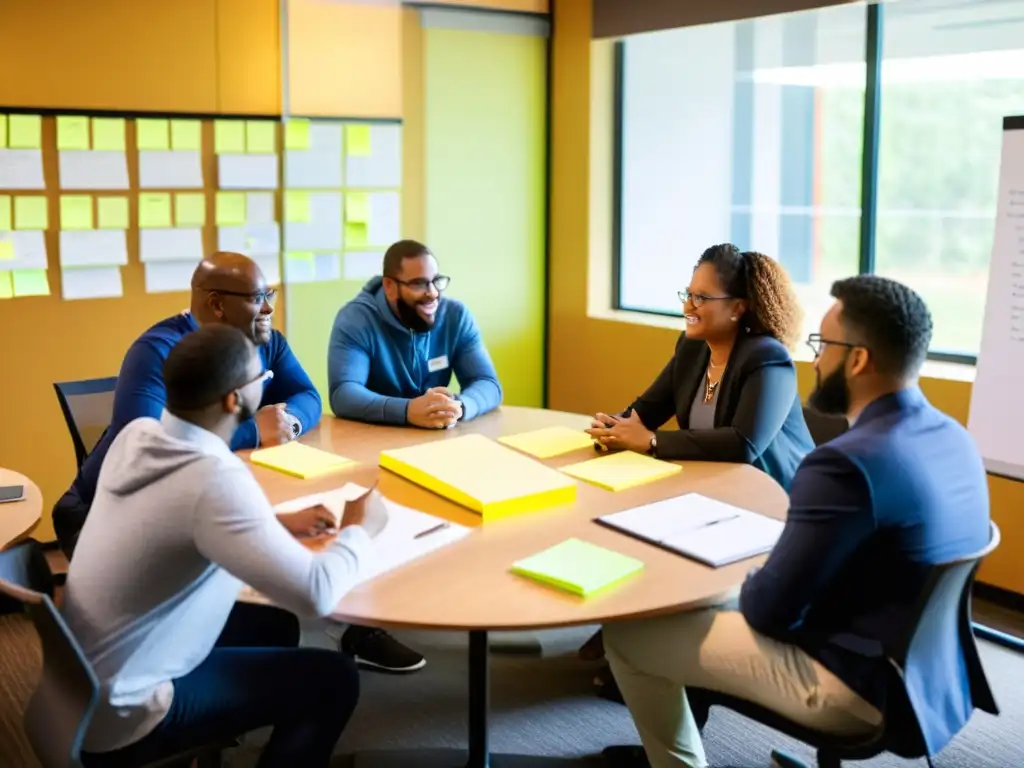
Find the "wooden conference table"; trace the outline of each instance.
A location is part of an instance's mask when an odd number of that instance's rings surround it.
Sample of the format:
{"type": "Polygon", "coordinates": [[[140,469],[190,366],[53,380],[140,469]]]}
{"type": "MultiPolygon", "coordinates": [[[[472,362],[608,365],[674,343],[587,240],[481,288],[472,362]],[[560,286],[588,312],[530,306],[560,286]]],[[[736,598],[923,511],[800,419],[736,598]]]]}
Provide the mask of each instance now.
{"type": "MultiPolygon", "coordinates": [[[[788,496],[768,475],[747,465],[685,462],[683,471],[668,479],[620,492],[610,492],[580,481],[575,503],[481,525],[480,516],[376,466],[382,450],[454,438],[472,432],[495,438],[549,426],[588,427],[590,417],[547,410],[507,407],[444,432],[374,426],[327,418],[302,441],[360,462],[357,468],[307,482],[253,465],[252,470],[273,503],[335,488],[348,481],[368,485],[378,481],[378,490],[388,499],[478,530],[461,540],[354,589],[340,602],[334,618],[367,626],[469,632],[469,752],[367,753],[357,756],[357,765],[505,768],[573,765],[571,760],[490,754],[488,747],[488,630],[536,630],[663,615],[715,602],[739,585],[756,559],[715,570],[592,523],[594,517],[693,491],[778,518],[784,518],[788,496]],[[574,536],[637,558],[645,563],[644,571],[605,593],[584,600],[511,574],[511,563],[574,536]]],[[[543,461],[557,468],[598,455],[590,448],[543,461]]]]}
{"type": "Polygon", "coordinates": [[[25,476],[11,470],[0,468],[0,487],[16,485],[24,485],[24,497],[22,501],[0,504],[0,551],[16,542],[31,531],[41,518],[42,510],[42,495],[37,485],[25,476]]]}

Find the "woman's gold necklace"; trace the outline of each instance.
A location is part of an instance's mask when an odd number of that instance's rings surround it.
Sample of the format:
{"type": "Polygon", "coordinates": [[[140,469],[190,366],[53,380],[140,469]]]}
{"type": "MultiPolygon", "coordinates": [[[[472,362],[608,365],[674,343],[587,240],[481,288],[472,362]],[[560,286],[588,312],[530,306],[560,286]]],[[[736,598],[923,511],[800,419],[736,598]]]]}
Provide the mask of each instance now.
{"type": "Polygon", "coordinates": [[[716,381],[712,382],[711,375],[711,370],[716,367],[714,363],[709,360],[709,364],[706,373],[706,381],[704,402],[707,403],[711,402],[725,372],[724,367],[722,373],[716,381]]]}

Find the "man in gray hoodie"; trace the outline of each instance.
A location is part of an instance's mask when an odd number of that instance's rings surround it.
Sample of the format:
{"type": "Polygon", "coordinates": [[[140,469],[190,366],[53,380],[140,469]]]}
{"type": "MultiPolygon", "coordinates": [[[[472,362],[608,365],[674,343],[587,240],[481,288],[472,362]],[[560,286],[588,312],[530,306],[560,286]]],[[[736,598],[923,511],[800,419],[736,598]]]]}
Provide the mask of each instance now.
{"type": "MultiPolygon", "coordinates": [[[[247,465],[228,448],[236,427],[253,416],[268,377],[255,347],[241,332],[227,325],[209,325],[185,336],[171,351],[163,367],[168,402],[161,419],[139,418],[126,426],[112,444],[101,469],[96,495],[69,569],[63,612],[100,682],[102,695],[84,740],[85,766],[135,766],[260,727],[274,727],[259,764],[263,768],[278,766],[325,766],[358,698],[358,674],[352,659],[331,651],[290,647],[259,647],[261,637],[244,638],[235,626],[231,643],[248,647],[226,647],[222,631],[243,585],[247,583],[284,608],[302,615],[330,615],[372,554],[372,538],[384,528],[388,514],[375,491],[346,506],[335,540],[317,555],[297,541],[281,523],[247,465]]],[[[326,509],[304,511],[310,530],[336,521],[326,509]]]]}

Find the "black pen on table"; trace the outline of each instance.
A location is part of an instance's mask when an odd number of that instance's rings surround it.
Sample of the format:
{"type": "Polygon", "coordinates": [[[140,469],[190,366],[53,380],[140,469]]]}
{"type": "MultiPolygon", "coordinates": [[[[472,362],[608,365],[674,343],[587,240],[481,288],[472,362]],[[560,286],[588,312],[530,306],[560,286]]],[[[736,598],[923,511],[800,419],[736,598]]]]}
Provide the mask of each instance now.
{"type": "Polygon", "coordinates": [[[419,539],[438,531],[445,529],[449,527],[449,522],[442,522],[442,523],[414,535],[413,539],[419,539]]]}

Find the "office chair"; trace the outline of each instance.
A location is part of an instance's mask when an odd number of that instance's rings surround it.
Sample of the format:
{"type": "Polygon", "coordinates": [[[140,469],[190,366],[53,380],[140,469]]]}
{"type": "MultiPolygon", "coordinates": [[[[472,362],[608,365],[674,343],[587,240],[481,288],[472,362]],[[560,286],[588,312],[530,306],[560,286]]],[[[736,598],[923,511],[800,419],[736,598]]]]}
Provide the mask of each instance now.
{"type": "MultiPolygon", "coordinates": [[[[99,682],[77,642],[47,594],[0,580],[0,595],[19,602],[32,620],[41,642],[43,660],[40,680],[30,700],[24,716],[24,727],[30,744],[43,768],[82,768],[80,755],[82,742],[99,698],[99,682]]],[[[220,766],[220,751],[237,745],[237,740],[206,746],[155,763],[148,768],[186,766],[197,759],[201,766],[220,766]]]]}
{"type": "Polygon", "coordinates": [[[64,417],[74,446],[78,467],[81,467],[87,455],[99,441],[110,423],[113,411],[114,391],[118,377],[103,378],[53,384],[64,417]]]}
{"type": "MultiPolygon", "coordinates": [[[[951,642],[958,644],[963,652],[973,707],[996,716],[999,711],[982,666],[973,631],[971,617],[971,590],[976,572],[983,558],[999,545],[1000,529],[992,522],[990,541],[983,550],[958,560],[933,566],[916,608],[916,618],[907,634],[894,647],[887,650],[892,672],[890,683],[892,694],[882,727],[867,736],[837,736],[808,729],[756,704],[704,689],[687,687],[687,695],[698,724],[703,728],[711,706],[723,706],[816,748],[818,768],[841,768],[842,760],[866,760],[887,751],[907,759],[925,758],[929,767],[934,768],[932,758],[936,752],[927,743],[906,687],[906,670],[919,666],[919,660],[931,657],[934,650],[951,642]]],[[[807,768],[802,762],[776,750],[771,756],[777,768],[807,768]]]]}
{"type": "MultiPolygon", "coordinates": [[[[45,594],[53,598],[55,581],[40,543],[33,539],[28,539],[0,552],[0,580],[45,594]]],[[[0,592],[0,615],[19,613],[24,609],[21,601],[11,598],[0,592]]]]}
{"type": "Polygon", "coordinates": [[[823,414],[808,406],[803,406],[803,413],[807,426],[816,447],[836,438],[848,430],[849,426],[846,417],[823,414]]]}

